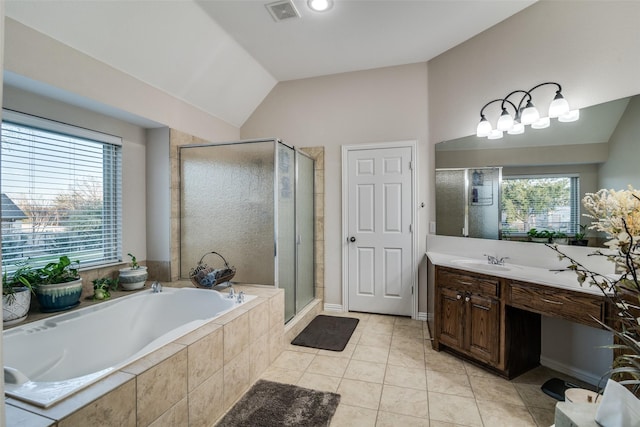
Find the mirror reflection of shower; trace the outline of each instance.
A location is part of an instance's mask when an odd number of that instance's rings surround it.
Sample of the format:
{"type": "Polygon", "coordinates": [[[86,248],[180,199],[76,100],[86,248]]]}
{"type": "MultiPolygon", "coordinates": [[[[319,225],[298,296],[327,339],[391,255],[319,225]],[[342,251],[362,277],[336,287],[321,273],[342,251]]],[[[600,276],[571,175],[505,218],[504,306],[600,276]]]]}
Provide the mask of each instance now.
{"type": "Polygon", "coordinates": [[[436,233],[441,234],[463,237],[498,239],[500,235],[499,223],[500,207],[499,193],[502,167],[489,167],[485,168],[462,168],[436,169],[436,233]]]}

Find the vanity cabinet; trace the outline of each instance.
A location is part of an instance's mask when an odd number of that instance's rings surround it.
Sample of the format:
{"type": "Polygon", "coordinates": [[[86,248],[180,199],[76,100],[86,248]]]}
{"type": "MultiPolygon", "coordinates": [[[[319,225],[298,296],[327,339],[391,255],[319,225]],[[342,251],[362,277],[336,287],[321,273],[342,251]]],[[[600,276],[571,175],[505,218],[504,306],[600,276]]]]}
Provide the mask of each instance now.
{"type": "Polygon", "coordinates": [[[602,327],[596,320],[604,323],[610,320],[610,306],[602,295],[529,282],[521,280],[503,278],[446,266],[435,265],[433,298],[434,302],[433,348],[438,351],[446,350],[507,378],[513,378],[539,365],[541,346],[541,315],[555,317],[595,327],[602,327]]]}
{"type": "Polygon", "coordinates": [[[605,302],[601,296],[561,289],[519,281],[511,281],[509,285],[509,305],[553,317],[560,318],[594,327],[601,327],[594,319],[605,322],[605,302]]]}
{"type": "Polygon", "coordinates": [[[499,298],[501,281],[495,278],[442,268],[438,268],[436,275],[437,286],[436,331],[438,342],[454,350],[470,355],[475,359],[493,366],[499,366],[500,358],[500,330],[501,306],[499,298]]]}
{"type": "Polygon", "coordinates": [[[512,378],[538,365],[540,352],[540,317],[538,313],[507,306],[505,294],[508,284],[505,279],[448,267],[436,266],[434,278],[435,285],[434,294],[435,299],[433,348],[438,351],[446,349],[507,378],[512,378]]]}

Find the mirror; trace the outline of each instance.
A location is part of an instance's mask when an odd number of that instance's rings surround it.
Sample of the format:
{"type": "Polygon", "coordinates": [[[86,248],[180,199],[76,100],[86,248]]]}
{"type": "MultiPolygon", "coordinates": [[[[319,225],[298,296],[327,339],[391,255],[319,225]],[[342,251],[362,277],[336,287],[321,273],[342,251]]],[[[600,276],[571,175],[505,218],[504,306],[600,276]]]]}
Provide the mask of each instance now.
{"type": "MultiPolygon", "coordinates": [[[[473,224],[475,215],[468,212],[479,209],[477,196],[489,187],[473,186],[473,174],[496,170],[501,172],[489,172],[500,177],[502,183],[511,178],[542,178],[564,176],[577,177],[575,188],[577,215],[572,213],[584,225],[589,225],[590,219],[583,216],[582,199],[585,193],[595,192],[601,188],[623,189],[630,185],[640,189],[640,170],[637,159],[640,159],[640,94],[585,108],[580,111],[580,118],[577,122],[561,123],[554,119],[548,128],[538,130],[527,128],[524,134],[516,135],[505,134],[503,139],[491,140],[473,135],[440,143],[435,145],[436,181],[436,234],[498,239],[530,240],[525,231],[536,225],[535,221],[508,229],[502,187],[499,185],[491,213],[480,215],[485,226],[479,227],[473,224]],[[473,235],[473,229],[483,229],[483,233],[473,235]],[[453,179],[458,179],[459,185],[452,184],[453,179]]],[[[589,246],[600,246],[605,239],[593,232],[587,232],[589,246]]],[[[554,229],[568,231],[570,240],[577,229],[570,230],[566,226],[554,229]]]]}

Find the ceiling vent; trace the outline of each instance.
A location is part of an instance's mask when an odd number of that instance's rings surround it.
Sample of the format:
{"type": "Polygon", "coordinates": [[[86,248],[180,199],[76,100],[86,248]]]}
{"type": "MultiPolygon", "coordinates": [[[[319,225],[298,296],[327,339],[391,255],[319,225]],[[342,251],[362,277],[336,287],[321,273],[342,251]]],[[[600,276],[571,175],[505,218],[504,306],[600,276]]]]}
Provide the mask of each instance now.
{"type": "Polygon", "coordinates": [[[265,5],[267,9],[275,21],[277,22],[293,18],[299,18],[300,14],[294,5],[291,0],[284,0],[271,3],[265,5]]]}

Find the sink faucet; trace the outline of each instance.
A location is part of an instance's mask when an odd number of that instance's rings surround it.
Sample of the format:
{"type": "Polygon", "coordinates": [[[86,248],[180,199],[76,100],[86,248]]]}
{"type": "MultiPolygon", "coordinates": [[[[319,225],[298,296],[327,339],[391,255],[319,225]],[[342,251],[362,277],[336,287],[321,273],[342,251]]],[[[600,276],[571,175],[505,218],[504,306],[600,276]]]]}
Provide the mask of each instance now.
{"type": "Polygon", "coordinates": [[[484,254],[487,258],[488,263],[494,265],[504,265],[505,260],[510,258],[508,257],[503,257],[499,258],[491,255],[484,254]]]}
{"type": "Polygon", "coordinates": [[[162,292],[162,285],[157,281],[153,281],[151,287],[152,293],[158,293],[162,292]]]}

